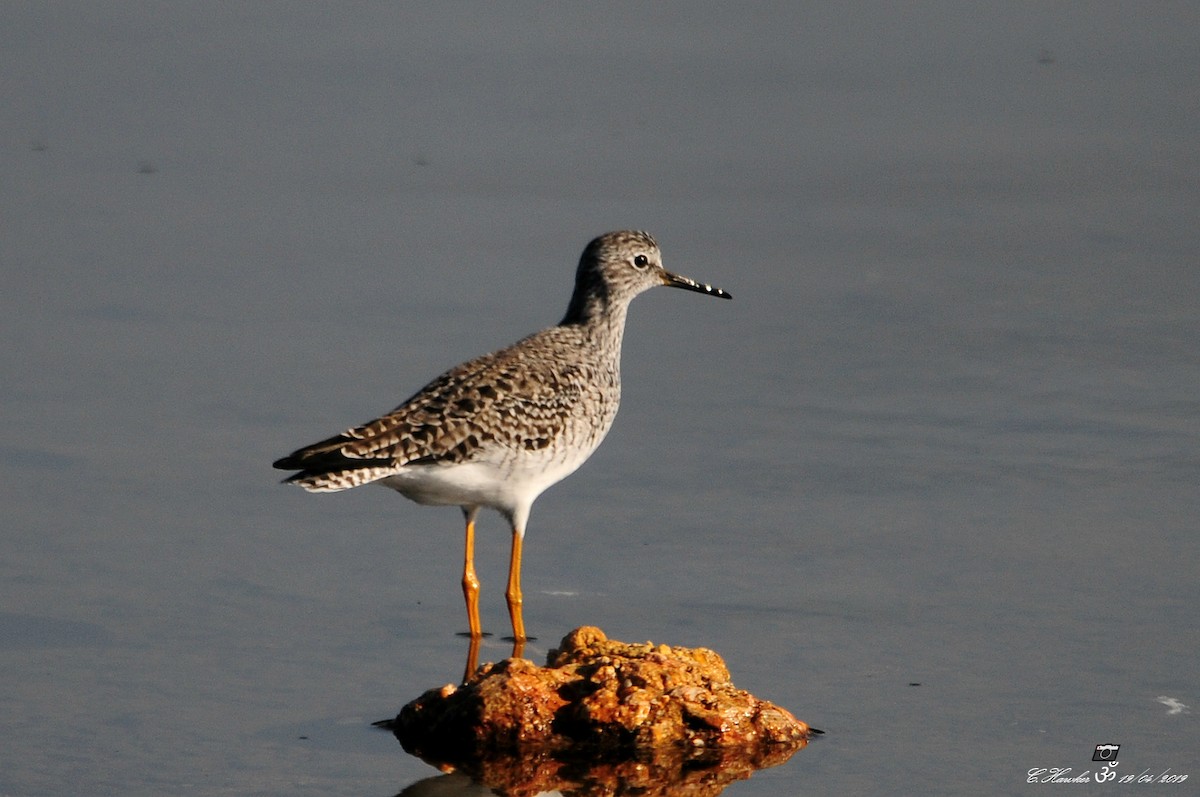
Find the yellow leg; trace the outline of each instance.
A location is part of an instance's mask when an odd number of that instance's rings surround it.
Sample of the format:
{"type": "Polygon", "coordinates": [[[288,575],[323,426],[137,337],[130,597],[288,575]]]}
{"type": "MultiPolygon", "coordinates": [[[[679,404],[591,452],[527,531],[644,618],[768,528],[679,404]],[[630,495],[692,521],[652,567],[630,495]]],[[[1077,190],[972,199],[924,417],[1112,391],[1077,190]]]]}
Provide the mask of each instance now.
{"type": "Polygon", "coordinates": [[[474,551],[474,526],[476,510],[464,510],[466,521],[464,566],[462,581],[462,586],[467,609],[470,635],[474,640],[482,636],[481,624],[479,612],[479,603],[480,583],[476,575],[473,563],[474,551]]]}
{"type": "Polygon", "coordinates": [[[480,637],[471,637],[469,643],[467,658],[463,679],[464,684],[469,683],[478,668],[478,657],[480,642],[480,637]]]}
{"type": "Polygon", "coordinates": [[[506,598],[512,624],[514,640],[518,643],[524,643],[526,639],[522,613],[523,601],[520,585],[520,578],[522,547],[522,535],[519,530],[513,528],[512,543],[506,598]]]}

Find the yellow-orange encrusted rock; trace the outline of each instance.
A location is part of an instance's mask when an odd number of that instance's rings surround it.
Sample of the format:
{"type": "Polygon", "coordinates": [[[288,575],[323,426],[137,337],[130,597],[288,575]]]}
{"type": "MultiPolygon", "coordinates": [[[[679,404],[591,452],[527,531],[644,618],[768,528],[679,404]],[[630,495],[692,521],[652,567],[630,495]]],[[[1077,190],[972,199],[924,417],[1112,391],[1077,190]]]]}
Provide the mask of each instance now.
{"type": "Polygon", "coordinates": [[[405,706],[391,727],[406,749],[428,760],[452,762],[502,753],[586,750],[590,757],[621,757],[640,751],[673,747],[692,751],[736,748],[748,754],[750,766],[776,764],[806,743],[811,729],[785,710],[735,687],[722,658],[712,650],[609,640],[597,627],[582,627],[570,632],[548,656],[546,668],[518,658],[481,666],[464,685],[431,690],[405,706]]]}

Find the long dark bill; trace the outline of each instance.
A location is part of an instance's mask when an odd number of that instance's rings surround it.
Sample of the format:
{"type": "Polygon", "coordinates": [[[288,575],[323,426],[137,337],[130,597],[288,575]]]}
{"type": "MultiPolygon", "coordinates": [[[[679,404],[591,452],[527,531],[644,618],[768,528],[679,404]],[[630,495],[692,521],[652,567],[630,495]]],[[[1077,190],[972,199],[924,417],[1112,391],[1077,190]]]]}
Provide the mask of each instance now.
{"type": "Polygon", "coordinates": [[[664,284],[669,287],[679,288],[701,293],[708,295],[726,299],[732,299],[732,295],[722,289],[704,283],[700,283],[688,277],[665,271],[664,278],[664,284]]]}

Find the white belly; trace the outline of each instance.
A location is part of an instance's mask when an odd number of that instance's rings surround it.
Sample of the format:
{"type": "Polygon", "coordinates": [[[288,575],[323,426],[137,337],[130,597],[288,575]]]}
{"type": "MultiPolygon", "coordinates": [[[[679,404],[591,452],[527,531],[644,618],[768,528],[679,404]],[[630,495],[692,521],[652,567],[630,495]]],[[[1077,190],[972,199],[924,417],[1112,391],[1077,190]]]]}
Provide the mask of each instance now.
{"type": "Polygon", "coordinates": [[[482,506],[493,508],[509,515],[523,507],[527,509],[544,490],[577,470],[601,442],[599,438],[587,450],[571,449],[551,451],[522,452],[505,461],[497,462],[483,460],[451,465],[410,465],[376,483],[396,490],[414,502],[429,505],[482,506]]]}

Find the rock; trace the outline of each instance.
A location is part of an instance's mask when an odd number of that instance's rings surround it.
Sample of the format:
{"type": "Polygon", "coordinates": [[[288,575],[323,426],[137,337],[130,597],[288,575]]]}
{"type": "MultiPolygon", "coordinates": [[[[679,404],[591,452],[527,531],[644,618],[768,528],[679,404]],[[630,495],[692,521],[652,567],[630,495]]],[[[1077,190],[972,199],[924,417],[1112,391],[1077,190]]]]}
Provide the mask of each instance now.
{"type": "Polygon", "coordinates": [[[390,727],[406,750],[442,768],[456,768],[512,793],[561,782],[554,780],[577,770],[560,768],[563,762],[588,762],[587,782],[615,778],[630,787],[642,780],[679,783],[669,773],[714,785],[747,776],[755,769],[784,762],[816,732],[781,708],[734,687],[723,659],[711,650],[609,641],[599,628],[581,627],[568,634],[548,656],[546,668],[516,657],[479,667],[466,683],[428,691],[404,707],[390,727]],[[711,779],[713,772],[724,772],[725,778],[711,779]]]}

